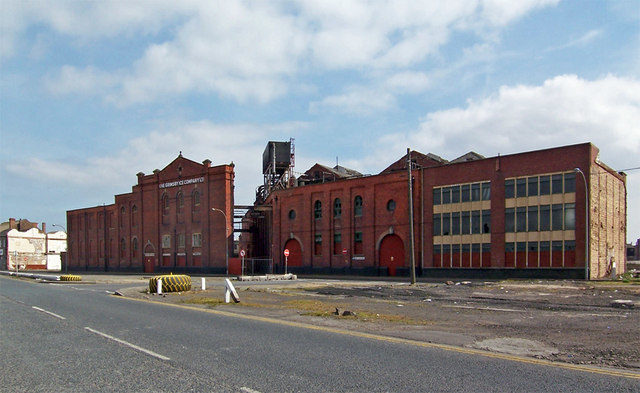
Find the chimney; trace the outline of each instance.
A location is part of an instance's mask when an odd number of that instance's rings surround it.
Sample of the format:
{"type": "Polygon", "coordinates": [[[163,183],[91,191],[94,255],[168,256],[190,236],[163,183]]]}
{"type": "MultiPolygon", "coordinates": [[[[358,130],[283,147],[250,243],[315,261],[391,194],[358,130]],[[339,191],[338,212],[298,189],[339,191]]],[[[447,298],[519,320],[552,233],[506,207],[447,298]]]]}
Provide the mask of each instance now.
{"type": "Polygon", "coordinates": [[[206,159],[203,161],[203,165],[208,168],[209,166],[210,168],[211,164],[212,161],[208,159],[206,159]]]}
{"type": "Polygon", "coordinates": [[[47,233],[46,230],[46,224],[44,221],[42,224],[42,233],[46,234],[47,233]]]}

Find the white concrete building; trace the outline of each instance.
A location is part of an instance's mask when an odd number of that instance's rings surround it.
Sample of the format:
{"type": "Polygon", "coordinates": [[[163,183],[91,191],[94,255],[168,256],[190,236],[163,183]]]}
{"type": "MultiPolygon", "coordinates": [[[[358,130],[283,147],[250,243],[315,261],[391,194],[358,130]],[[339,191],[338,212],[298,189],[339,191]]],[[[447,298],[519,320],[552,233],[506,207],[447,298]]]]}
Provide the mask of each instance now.
{"type": "Polygon", "coordinates": [[[32,228],[23,232],[16,229],[9,230],[3,238],[2,245],[2,256],[6,258],[6,268],[9,270],[16,270],[16,263],[19,270],[39,270],[60,271],[62,268],[62,262],[61,254],[67,252],[67,236],[65,232],[61,231],[46,234],[37,228],[32,228]]]}

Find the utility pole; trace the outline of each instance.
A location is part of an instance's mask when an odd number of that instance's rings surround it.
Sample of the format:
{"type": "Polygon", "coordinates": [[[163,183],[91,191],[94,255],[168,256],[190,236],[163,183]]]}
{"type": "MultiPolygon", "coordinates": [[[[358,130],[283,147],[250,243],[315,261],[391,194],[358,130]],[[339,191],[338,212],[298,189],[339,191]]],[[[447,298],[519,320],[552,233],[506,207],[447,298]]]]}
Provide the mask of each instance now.
{"type": "Polygon", "coordinates": [[[410,273],[411,283],[413,286],[416,282],[415,269],[414,244],[413,211],[412,172],[411,152],[410,148],[407,148],[407,160],[408,182],[408,186],[409,228],[409,247],[410,269],[410,273]]]}

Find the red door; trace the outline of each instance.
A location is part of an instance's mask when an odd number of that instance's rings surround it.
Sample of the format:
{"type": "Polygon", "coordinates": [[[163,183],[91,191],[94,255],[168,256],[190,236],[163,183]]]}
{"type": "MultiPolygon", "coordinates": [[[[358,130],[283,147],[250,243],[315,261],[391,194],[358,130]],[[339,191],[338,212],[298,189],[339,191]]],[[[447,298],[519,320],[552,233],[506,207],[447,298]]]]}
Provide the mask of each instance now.
{"type": "MultiPolygon", "coordinates": [[[[300,243],[295,239],[289,239],[285,245],[285,249],[289,249],[289,255],[287,259],[287,266],[302,266],[302,255],[300,243]]],[[[285,256],[281,254],[283,258],[285,256]]],[[[284,258],[283,261],[284,263],[284,258]]]]}
{"type": "Polygon", "coordinates": [[[404,262],[405,255],[403,242],[398,235],[389,235],[382,239],[380,246],[380,267],[387,267],[389,276],[396,276],[396,268],[400,267],[404,267],[405,263],[404,262]]]}
{"type": "Polygon", "coordinates": [[[144,268],[144,273],[153,273],[154,269],[155,261],[155,256],[149,256],[145,255],[144,260],[144,265],[143,270],[144,268]]]}

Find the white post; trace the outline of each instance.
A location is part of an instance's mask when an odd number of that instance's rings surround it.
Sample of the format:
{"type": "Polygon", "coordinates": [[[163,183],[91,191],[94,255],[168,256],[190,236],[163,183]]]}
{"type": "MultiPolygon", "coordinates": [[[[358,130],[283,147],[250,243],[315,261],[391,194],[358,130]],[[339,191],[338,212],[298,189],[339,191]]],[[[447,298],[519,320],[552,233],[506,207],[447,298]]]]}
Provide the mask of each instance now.
{"type": "Polygon", "coordinates": [[[159,278],[157,280],[157,294],[162,294],[162,280],[163,279],[159,278]]]}
{"type": "Polygon", "coordinates": [[[225,293],[225,303],[230,303],[231,299],[231,293],[229,289],[230,288],[226,288],[225,293]]]}
{"type": "Polygon", "coordinates": [[[201,279],[201,287],[203,291],[206,290],[206,286],[205,279],[203,276],[201,279]]]}

